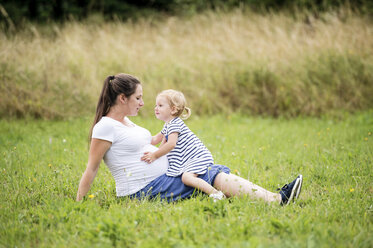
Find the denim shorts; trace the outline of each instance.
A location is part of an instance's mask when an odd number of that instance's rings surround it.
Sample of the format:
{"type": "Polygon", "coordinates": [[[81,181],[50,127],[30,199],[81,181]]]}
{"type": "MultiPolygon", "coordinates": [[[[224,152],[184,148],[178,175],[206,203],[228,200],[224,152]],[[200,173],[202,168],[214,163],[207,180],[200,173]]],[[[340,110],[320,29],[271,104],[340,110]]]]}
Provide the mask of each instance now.
{"type": "MultiPolygon", "coordinates": [[[[136,193],[129,196],[131,198],[143,199],[145,198],[150,199],[155,198],[159,198],[170,202],[192,197],[197,190],[194,188],[184,185],[181,179],[181,176],[175,177],[171,177],[164,174],[151,182],[145,187],[136,193]]],[[[221,172],[228,174],[230,173],[230,169],[223,165],[210,165],[206,173],[197,177],[202,179],[212,186],[217,175],[221,172]]]]}

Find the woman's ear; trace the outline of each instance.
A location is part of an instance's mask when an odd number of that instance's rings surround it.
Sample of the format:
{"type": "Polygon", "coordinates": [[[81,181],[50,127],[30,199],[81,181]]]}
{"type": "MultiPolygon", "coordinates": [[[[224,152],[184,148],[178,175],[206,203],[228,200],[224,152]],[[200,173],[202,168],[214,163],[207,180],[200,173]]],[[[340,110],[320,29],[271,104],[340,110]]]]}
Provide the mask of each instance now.
{"type": "Polygon", "coordinates": [[[124,104],[126,104],[128,100],[128,99],[124,94],[120,94],[119,97],[119,101],[124,104]]]}

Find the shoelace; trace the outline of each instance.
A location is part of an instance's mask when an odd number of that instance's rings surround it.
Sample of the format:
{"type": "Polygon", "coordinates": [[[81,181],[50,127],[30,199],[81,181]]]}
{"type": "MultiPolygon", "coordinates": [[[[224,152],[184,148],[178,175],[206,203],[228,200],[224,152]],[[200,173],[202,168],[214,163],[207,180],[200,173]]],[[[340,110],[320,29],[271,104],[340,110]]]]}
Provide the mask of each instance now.
{"type": "Polygon", "coordinates": [[[282,189],[287,189],[288,188],[288,184],[286,184],[281,188],[277,188],[277,191],[284,190],[282,189]]]}

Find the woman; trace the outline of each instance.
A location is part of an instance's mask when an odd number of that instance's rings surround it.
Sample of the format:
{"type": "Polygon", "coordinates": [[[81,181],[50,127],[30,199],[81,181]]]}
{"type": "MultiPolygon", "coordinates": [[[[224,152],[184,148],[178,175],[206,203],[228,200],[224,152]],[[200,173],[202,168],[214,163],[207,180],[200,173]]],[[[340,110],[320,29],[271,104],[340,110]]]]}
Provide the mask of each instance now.
{"type": "MultiPolygon", "coordinates": [[[[192,197],[195,189],[184,185],[180,177],[170,177],[165,175],[169,163],[165,156],[161,157],[149,165],[141,159],[145,152],[154,152],[158,148],[151,145],[152,136],[149,131],[136,125],[129,120],[127,116],[136,116],[139,110],[144,105],[143,98],[142,85],[138,79],[128,74],[119,74],[106,78],[97,106],[95,119],[91,131],[91,139],[88,163],[80,182],[76,200],[80,201],[87,194],[99,168],[102,158],[115,178],[117,197],[128,196],[135,198],[149,197],[150,198],[158,196],[169,201],[192,197]]],[[[279,193],[272,193],[242,178],[230,173],[230,169],[222,165],[213,165],[208,168],[207,173],[198,176],[229,197],[246,194],[254,198],[262,199],[267,202],[277,202],[285,206],[298,197],[301,191],[302,183],[302,175],[298,176],[294,181],[281,188],[279,193]]]]}

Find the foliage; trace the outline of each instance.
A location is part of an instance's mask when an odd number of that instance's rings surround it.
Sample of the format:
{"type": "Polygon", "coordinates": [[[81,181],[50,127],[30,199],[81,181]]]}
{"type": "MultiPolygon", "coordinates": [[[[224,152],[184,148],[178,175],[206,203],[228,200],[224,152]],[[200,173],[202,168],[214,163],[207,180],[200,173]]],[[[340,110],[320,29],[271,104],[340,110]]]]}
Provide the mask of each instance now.
{"type": "Polygon", "coordinates": [[[65,1],[59,0],[52,1],[40,0],[31,0],[23,1],[3,0],[2,5],[3,11],[1,11],[0,19],[5,25],[9,19],[19,27],[25,21],[49,22],[50,21],[64,21],[72,19],[83,20],[90,16],[99,14],[107,20],[119,19],[123,20],[136,19],[141,16],[156,16],[160,14],[175,15],[191,15],[200,13],[209,10],[231,10],[238,7],[252,9],[256,11],[305,9],[317,12],[322,11],[327,11],[347,5],[364,13],[371,13],[373,5],[367,0],[321,0],[317,1],[311,0],[242,0],[154,0],[110,0],[102,1],[86,0],[82,1],[72,0],[65,1]]]}
{"type": "Polygon", "coordinates": [[[290,16],[285,13],[267,14],[257,14],[239,9],[228,13],[220,12],[209,12],[189,18],[166,18],[161,21],[143,18],[138,22],[81,23],[73,21],[63,25],[37,26],[31,25],[14,35],[0,35],[0,46],[2,53],[0,60],[0,117],[20,117],[31,116],[43,118],[66,118],[93,113],[103,80],[109,75],[121,72],[129,73],[138,77],[144,84],[145,107],[142,113],[149,116],[153,111],[154,96],[165,88],[175,88],[184,92],[193,112],[199,115],[238,112],[247,114],[290,117],[302,115],[315,116],[342,111],[358,111],[373,108],[373,44],[373,33],[371,21],[344,8],[337,11],[324,13],[316,17],[306,12],[300,12],[290,16]]]}
{"type": "MultiPolygon", "coordinates": [[[[373,247],[372,185],[373,147],[372,141],[373,113],[371,111],[353,115],[347,114],[340,119],[295,118],[290,120],[265,118],[250,118],[237,115],[206,118],[191,117],[186,123],[204,142],[212,152],[216,163],[228,165],[232,171],[272,191],[293,179],[299,173],[304,174],[304,187],[299,201],[286,207],[270,204],[246,197],[213,203],[205,195],[172,204],[159,201],[140,201],[116,198],[114,180],[103,163],[89,193],[83,202],[74,202],[79,181],[87,161],[87,136],[91,120],[84,118],[69,121],[17,120],[0,120],[0,212],[0,246],[9,247],[165,247],[309,247],[373,247]]],[[[133,117],[133,121],[149,129],[154,133],[160,130],[162,123],[154,118],[133,117]]]]}

